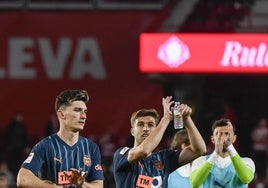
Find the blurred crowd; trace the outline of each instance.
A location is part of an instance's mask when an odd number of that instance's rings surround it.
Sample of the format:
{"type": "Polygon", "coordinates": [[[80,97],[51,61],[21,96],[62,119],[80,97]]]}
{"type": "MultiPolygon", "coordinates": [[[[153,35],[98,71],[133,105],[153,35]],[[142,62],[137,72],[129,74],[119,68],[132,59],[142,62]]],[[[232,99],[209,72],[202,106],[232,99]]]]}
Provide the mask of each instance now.
{"type": "Polygon", "coordinates": [[[250,23],[251,17],[250,10],[253,4],[254,4],[254,0],[227,0],[223,1],[219,0],[199,0],[196,4],[184,23],[180,28],[180,32],[201,32],[224,33],[231,33],[235,32],[235,28],[237,28],[245,16],[250,23]]]}

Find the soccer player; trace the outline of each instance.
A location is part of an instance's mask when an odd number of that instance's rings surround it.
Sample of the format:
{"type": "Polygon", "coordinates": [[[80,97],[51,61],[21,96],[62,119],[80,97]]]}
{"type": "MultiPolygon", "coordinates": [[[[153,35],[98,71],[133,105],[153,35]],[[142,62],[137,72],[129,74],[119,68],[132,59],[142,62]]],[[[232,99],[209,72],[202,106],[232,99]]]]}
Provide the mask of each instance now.
{"type": "Polygon", "coordinates": [[[56,133],[43,139],[34,146],[28,157],[23,163],[19,171],[17,178],[17,187],[38,188],[54,188],[58,187],[79,188],[103,188],[103,178],[104,180],[101,164],[101,160],[100,151],[98,145],[91,140],[85,137],[79,136],[79,132],[83,130],[84,128],[87,116],[87,108],[86,104],[89,98],[88,93],[84,90],[65,90],[58,95],[55,103],[55,107],[60,126],[59,131],[56,133]]]}
{"type": "MultiPolygon", "coordinates": [[[[191,187],[190,183],[191,163],[191,162],[180,167],[170,174],[168,178],[168,188],[179,188],[177,187],[184,188],[192,188],[192,185],[191,187]]],[[[176,133],[173,137],[170,148],[174,150],[177,150],[182,149],[180,150],[186,149],[190,144],[189,138],[186,130],[184,129],[182,129],[177,132],[176,133]]]]}
{"type": "Polygon", "coordinates": [[[190,181],[191,185],[195,188],[199,187],[206,188],[216,188],[220,187],[229,188],[245,188],[252,181],[254,177],[255,167],[254,162],[249,158],[241,158],[240,156],[232,144],[236,141],[237,136],[235,133],[235,129],[229,119],[219,119],[213,123],[212,128],[212,133],[211,140],[214,145],[214,150],[212,154],[206,156],[202,156],[194,160],[192,166],[192,172],[190,176],[190,181]]]}
{"type": "Polygon", "coordinates": [[[164,113],[160,121],[156,110],[152,109],[141,109],[133,113],[131,117],[131,133],[134,138],[134,147],[130,148],[126,147],[121,147],[115,152],[113,160],[114,168],[114,176],[117,188],[159,188],[157,187],[167,188],[168,180],[168,175],[177,168],[191,161],[206,152],[206,146],[204,141],[198,130],[190,117],[192,110],[187,104],[181,104],[180,110],[184,120],[184,125],[188,133],[191,144],[187,149],[182,150],[161,150],[157,152],[153,152],[160,142],[166,129],[173,118],[171,105],[174,103],[171,96],[167,97],[162,99],[162,104],[164,113]]]}

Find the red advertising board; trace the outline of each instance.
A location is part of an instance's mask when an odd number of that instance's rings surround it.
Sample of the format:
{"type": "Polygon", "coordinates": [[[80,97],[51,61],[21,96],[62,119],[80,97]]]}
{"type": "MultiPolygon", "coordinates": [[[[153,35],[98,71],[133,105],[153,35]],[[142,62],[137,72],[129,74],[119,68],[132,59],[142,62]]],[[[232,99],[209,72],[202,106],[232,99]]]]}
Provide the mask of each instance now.
{"type": "Polygon", "coordinates": [[[140,108],[155,108],[161,112],[162,85],[151,84],[146,75],[139,72],[138,65],[139,34],[156,26],[162,18],[162,12],[154,11],[113,12],[107,11],[100,12],[96,11],[5,11],[0,14],[0,101],[2,108],[0,118],[1,134],[15,112],[19,111],[23,114],[25,123],[30,136],[34,135],[39,137],[44,135],[45,123],[51,114],[55,114],[54,107],[55,98],[63,89],[84,89],[88,91],[90,96],[86,126],[82,134],[100,136],[106,131],[111,131],[122,136],[129,136],[130,120],[131,113],[140,108]]]}
{"type": "Polygon", "coordinates": [[[145,72],[158,73],[156,72],[169,73],[240,73],[268,73],[268,34],[191,34],[169,33],[144,33],[140,35],[140,54],[139,65],[140,71],[145,72]]]}

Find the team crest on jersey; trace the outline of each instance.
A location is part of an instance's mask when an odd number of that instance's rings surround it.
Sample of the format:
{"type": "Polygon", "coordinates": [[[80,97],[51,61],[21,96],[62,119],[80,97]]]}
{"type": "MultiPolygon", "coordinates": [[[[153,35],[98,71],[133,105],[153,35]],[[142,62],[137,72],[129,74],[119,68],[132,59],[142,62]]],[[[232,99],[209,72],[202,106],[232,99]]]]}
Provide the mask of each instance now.
{"type": "Polygon", "coordinates": [[[127,147],[123,147],[125,148],[121,149],[120,154],[122,155],[126,154],[124,153],[130,148],[127,147]]]}
{"type": "Polygon", "coordinates": [[[86,166],[90,166],[91,164],[91,158],[90,157],[85,155],[83,158],[83,161],[86,166]]]}
{"type": "Polygon", "coordinates": [[[163,164],[159,161],[154,161],[154,165],[158,170],[162,170],[163,168],[163,164]]]}

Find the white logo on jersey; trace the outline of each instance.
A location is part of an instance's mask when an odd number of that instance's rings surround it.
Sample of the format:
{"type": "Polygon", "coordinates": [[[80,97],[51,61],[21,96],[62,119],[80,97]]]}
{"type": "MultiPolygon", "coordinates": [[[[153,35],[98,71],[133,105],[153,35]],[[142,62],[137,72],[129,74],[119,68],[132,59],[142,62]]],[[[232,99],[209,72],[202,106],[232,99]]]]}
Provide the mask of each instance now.
{"type": "Polygon", "coordinates": [[[34,153],[30,153],[26,160],[25,159],[24,163],[30,163],[34,156],[34,153]]]}
{"type": "Polygon", "coordinates": [[[129,150],[129,148],[128,147],[124,147],[120,152],[121,155],[124,155],[127,150],[129,150]]]}

